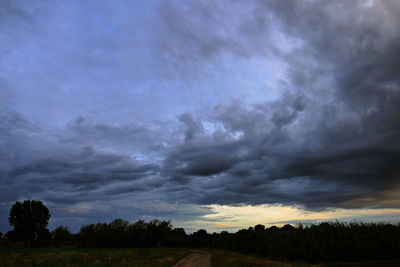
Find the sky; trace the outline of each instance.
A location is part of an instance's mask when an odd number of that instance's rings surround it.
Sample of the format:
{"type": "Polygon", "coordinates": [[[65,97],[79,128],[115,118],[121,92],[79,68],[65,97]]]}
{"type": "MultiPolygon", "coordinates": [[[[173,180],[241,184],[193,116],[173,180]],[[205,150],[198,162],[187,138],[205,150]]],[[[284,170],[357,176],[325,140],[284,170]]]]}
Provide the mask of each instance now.
{"type": "Polygon", "coordinates": [[[81,225],[123,218],[130,221],[158,219],[171,220],[174,227],[184,227],[188,233],[202,228],[211,232],[225,230],[234,231],[257,224],[272,225],[329,220],[400,222],[400,2],[396,0],[312,1],[279,0],[139,1],[74,0],[58,1],[0,0],[0,232],[11,230],[7,220],[11,204],[28,199],[41,200],[51,210],[50,229],[63,224],[76,233],[81,225]]]}

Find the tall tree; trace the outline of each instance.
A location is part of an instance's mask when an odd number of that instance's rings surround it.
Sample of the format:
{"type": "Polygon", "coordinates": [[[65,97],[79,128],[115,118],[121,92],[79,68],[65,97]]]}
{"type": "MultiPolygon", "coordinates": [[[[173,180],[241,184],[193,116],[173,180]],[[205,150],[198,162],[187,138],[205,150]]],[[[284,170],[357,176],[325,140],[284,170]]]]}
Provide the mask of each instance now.
{"type": "Polygon", "coordinates": [[[62,226],[58,226],[51,234],[52,234],[52,238],[56,247],[66,246],[67,245],[71,245],[73,242],[73,236],[70,232],[67,227],[62,226]]]}
{"type": "Polygon", "coordinates": [[[14,235],[17,240],[26,242],[25,244],[39,241],[43,238],[48,236],[48,231],[47,227],[50,216],[48,208],[40,201],[30,200],[25,200],[23,203],[19,202],[14,203],[10,210],[9,218],[8,219],[11,226],[14,226],[14,235]]]}

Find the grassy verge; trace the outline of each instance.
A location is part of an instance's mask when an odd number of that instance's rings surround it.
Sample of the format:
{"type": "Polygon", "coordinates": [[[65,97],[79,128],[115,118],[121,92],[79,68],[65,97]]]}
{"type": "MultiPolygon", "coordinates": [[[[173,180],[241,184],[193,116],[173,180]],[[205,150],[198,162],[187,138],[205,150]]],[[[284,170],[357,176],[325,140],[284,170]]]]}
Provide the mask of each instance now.
{"type": "Polygon", "coordinates": [[[285,263],[277,261],[270,260],[265,258],[256,256],[243,254],[229,251],[212,249],[207,250],[213,255],[212,260],[212,267],[240,267],[244,266],[264,267],[268,266],[269,267],[282,267],[303,266],[321,266],[319,265],[313,265],[301,263],[285,263]]]}
{"type": "Polygon", "coordinates": [[[355,262],[341,263],[334,263],[312,264],[301,262],[284,262],[274,261],[266,258],[243,254],[229,251],[213,249],[206,249],[213,255],[212,260],[212,267],[292,267],[296,266],[311,267],[323,267],[321,266],[333,267],[396,267],[400,266],[400,260],[372,261],[355,262]]]}
{"type": "Polygon", "coordinates": [[[40,248],[42,249],[31,248],[21,249],[0,249],[0,267],[33,266],[59,266],[61,267],[74,266],[141,266],[168,267],[174,264],[190,253],[190,249],[182,248],[142,248],[120,249],[83,249],[51,248],[40,248]]]}

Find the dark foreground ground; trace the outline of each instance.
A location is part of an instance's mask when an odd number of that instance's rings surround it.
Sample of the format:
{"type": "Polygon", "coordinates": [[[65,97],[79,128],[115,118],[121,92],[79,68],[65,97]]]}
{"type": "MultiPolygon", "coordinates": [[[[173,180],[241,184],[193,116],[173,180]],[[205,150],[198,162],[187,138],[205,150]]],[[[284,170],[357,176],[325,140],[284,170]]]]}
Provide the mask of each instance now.
{"type": "Polygon", "coordinates": [[[188,266],[207,267],[211,262],[211,266],[237,266],[268,267],[283,266],[287,267],[296,266],[358,266],[400,266],[400,260],[360,262],[356,263],[311,264],[300,262],[285,262],[275,261],[261,257],[220,250],[212,249],[192,250],[188,248],[140,248],[118,249],[100,249],[66,248],[0,248],[0,267],[27,266],[41,266],[45,267],[52,266],[136,266],[177,266],[181,267],[188,266]]]}
{"type": "Polygon", "coordinates": [[[329,266],[330,267],[364,267],[362,266],[371,267],[400,267],[400,259],[393,260],[373,261],[354,262],[338,263],[323,263],[311,264],[299,261],[289,262],[284,262],[251,255],[247,255],[229,251],[221,250],[212,250],[208,250],[212,255],[211,266],[222,266],[226,267],[231,266],[240,266],[263,267],[290,267],[294,266],[315,267],[329,266]]]}
{"type": "Polygon", "coordinates": [[[145,266],[164,267],[173,265],[190,253],[190,249],[184,248],[140,248],[118,249],[102,249],[48,248],[30,248],[28,249],[1,249],[0,254],[0,267],[19,266],[41,266],[45,267],[56,266],[83,266],[145,266]]]}

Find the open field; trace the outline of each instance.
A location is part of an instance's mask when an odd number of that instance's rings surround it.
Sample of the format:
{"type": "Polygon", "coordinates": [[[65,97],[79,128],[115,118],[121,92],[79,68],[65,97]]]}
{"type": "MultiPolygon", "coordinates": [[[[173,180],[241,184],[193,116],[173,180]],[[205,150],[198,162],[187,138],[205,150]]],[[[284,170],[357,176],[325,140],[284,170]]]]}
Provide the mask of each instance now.
{"type": "Polygon", "coordinates": [[[206,249],[213,255],[211,263],[211,267],[249,267],[247,266],[256,267],[293,267],[297,266],[310,267],[320,267],[324,266],[329,267],[394,267],[400,266],[400,259],[396,260],[378,261],[370,261],[342,263],[333,263],[315,264],[305,263],[300,261],[288,262],[283,262],[272,260],[262,257],[251,255],[247,255],[230,251],[211,249],[206,249]]]}
{"type": "MultiPolygon", "coordinates": [[[[167,266],[172,266],[191,253],[191,249],[187,248],[124,248],[95,249],[73,248],[9,248],[0,248],[0,267],[38,266],[58,266],[62,267],[71,266],[152,266],[156,267],[167,266]]],[[[334,267],[360,267],[365,266],[372,267],[385,266],[390,267],[400,266],[400,260],[376,261],[368,261],[353,263],[337,263],[311,264],[298,261],[292,262],[282,262],[252,255],[248,255],[229,251],[214,249],[202,249],[206,250],[212,254],[211,263],[211,267],[239,267],[243,266],[262,267],[290,267],[294,266],[315,267],[325,266],[334,267]]]]}
{"type": "MultiPolygon", "coordinates": [[[[251,255],[247,255],[239,253],[229,251],[213,249],[207,249],[213,256],[211,262],[213,267],[234,267],[245,266],[264,267],[268,266],[269,267],[290,267],[299,266],[299,264],[293,264],[285,263],[277,261],[273,261],[263,257],[259,257],[251,255]]],[[[300,266],[312,266],[307,264],[303,264],[300,266]]]]}
{"type": "Polygon", "coordinates": [[[34,248],[6,249],[4,248],[0,250],[0,267],[33,266],[59,266],[61,267],[72,266],[146,266],[162,267],[171,266],[190,253],[190,249],[184,248],[141,248],[119,249],[96,249],[52,248],[34,248]]]}

